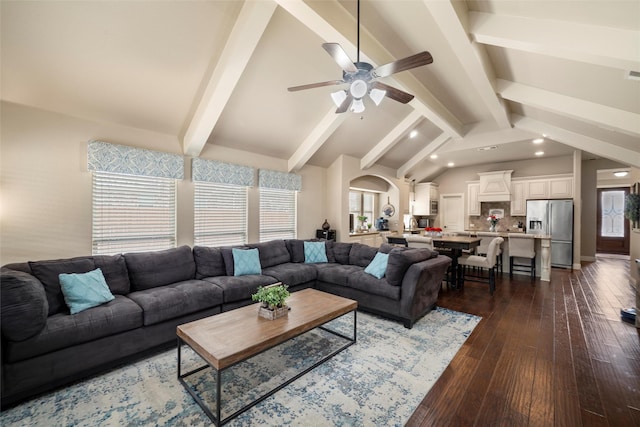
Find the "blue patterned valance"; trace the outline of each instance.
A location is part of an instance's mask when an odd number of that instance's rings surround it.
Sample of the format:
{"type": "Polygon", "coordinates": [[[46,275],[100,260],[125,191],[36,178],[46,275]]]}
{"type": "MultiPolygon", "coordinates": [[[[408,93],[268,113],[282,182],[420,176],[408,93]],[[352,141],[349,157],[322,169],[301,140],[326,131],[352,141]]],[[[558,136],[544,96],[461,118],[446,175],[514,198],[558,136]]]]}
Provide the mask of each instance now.
{"type": "Polygon", "coordinates": [[[97,141],[93,140],[88,142],[88,169],[98,171],[131,175],[146,176],[180,179],[184,179],[184,159],[182,155],[155,151],[97,141]]]}
{"type": "Polygon", "coordinates": [[[293,191],[301,191],[302,185],[302,176],[295,174],[269,170],[259,169],[259,187],[264,188],[281,189],[293,191]]]}
{"type": "Polygon", "coordinates": [[[198,158],[192,158],[192,180],[243,186],[254,187],[254,168],[246,166],[237,165],[213,160],[206,160],[198,158]]]}

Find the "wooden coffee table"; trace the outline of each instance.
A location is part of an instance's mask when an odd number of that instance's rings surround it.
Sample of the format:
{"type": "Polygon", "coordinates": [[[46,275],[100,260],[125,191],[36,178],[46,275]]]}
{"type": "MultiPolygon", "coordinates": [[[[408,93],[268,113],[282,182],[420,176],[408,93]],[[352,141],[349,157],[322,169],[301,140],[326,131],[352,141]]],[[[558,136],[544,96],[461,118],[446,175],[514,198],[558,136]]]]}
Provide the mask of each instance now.
{"type": "Polygon", "coordinates": [[[178,344],[178,379],[213,422],[217,426],[224,424],[268,397],[356,342],[356,316],[357,302],[352,300],[312,289],[306,289],[291,294],[287,301],[291,309],[288,316],[272,320],[268,320],[258,316],[258,303],[178,326],[177,330],[178,344]],[[315,328],[320,328],[346,340],[345,344],[270,391],[221,420],[221,400],[222,392],[221,371],[309,331],[315,328]],[[216,381],[216,408],[212,411],[191,386],[186,383],[185,378],[209,367],[213,368],[216,381]],[[181,371],[181,350],[183,343],[194,350],[207,364],[184,374],[181,371]],[[325,324],[350,312],[353,312],[353,337],[323,327],[325,324]]]}

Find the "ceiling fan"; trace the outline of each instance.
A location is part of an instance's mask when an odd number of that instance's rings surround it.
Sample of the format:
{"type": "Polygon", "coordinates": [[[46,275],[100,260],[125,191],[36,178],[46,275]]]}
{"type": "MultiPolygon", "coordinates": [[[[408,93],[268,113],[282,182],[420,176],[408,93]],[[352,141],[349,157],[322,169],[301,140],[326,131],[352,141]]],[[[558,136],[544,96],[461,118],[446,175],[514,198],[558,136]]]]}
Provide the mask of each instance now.
{"type": "Polygon", "coordinates": [[[287,88],[290,92],[320,87],[344,84],[349,84],[348,89],[335,92],[331,94],[333,100],[337,107],[336,113],[342,113],[349,109],[356,114],[364,111],[363,97],[368,93],[377,107],[385,96],[394,100],[406,104],[415,97],[408,93],[378,81],[376,79],[432,63],[433,59],[430,53],[426,51],[401,59],[391,62],[375,68],[370,64],[365,62],[360,62],[360,0],[357,1],[357,62],[352,62],[348,55],[338,43],[323,43],[322,46],[343,70],[343,80],[333,80],[291,87],[287,88]]]}

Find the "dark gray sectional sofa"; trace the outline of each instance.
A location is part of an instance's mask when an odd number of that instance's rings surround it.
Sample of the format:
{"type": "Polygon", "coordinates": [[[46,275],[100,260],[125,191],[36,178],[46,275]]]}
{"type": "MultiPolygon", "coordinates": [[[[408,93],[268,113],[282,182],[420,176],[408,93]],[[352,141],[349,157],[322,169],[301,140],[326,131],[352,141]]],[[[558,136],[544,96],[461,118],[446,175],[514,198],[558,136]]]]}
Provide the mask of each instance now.
{"type": "Polygon", "coordinates": [[[251,296],[258,286],[280,282],[288,284],[291,292],[310,287],[356,300],[360,309],[402,321],[407,328],[434,307],[450,259],[428,249],[393,248],[385,244],[379,249],[360,244],[326,242],[327,263],[305,264],[303,240],[276,240],[244,246],[258,249],[262,274],[234,276],[232,247],[181,247],[171,250],[108,256],[91,256],[68,259],[18,263],[4,266],[1,271],[2,402],[4,406],[175,344],[175,330],[178,325],[252,303],[251,296]],[[84,273],[101,268],[114,300],[72,315],[66,305],[60,287],[58,275],[62,273],[84,273]],[[379,250],[389,255],[385,277],[378,279],[363,271],[379,250]]]}

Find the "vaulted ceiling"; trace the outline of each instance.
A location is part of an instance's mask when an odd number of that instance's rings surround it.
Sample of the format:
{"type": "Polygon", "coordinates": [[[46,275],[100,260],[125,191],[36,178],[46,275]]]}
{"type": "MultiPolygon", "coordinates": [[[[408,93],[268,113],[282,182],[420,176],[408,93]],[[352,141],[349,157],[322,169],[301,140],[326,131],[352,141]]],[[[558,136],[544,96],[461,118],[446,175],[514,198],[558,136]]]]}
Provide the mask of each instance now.
{"type": "Polygon", "coordinates": [[[544,151],[544,157],[566,155],[579,148],[591,156],[611,159],[629,166],[640,167],[640,4],[637,0],[505,1],[361,0],[360,59],[377,66],[423,51],[431,52],[434,63],[379,79],[416,97],[406,105],[386,97],[379,106],[365,99],[365,112],[336,114],[330,93],[336,90],[335,85],[289,93],[287,87],[342,78],[342,70],[320,45],[325,42],[338,42],[354,62],[357,57],[357,8],[354,0],[164,1],[1,1],[1,95],[3,100],[91,120],[139,128],[175,136],[186,155],[197,156],[217,145],[285,159],[289,170],[297,170],[308,164],[327,167],[342,154],[360,158],[363,170],[377,164],[397,170],[397,176],[421,181],[433,178],[446,169],[450,161],[457,167],[485,163],[535,158],[534,151],[544,151]],[[542,145],[532,145],[532,139],[544,137],[542,145]]]}

